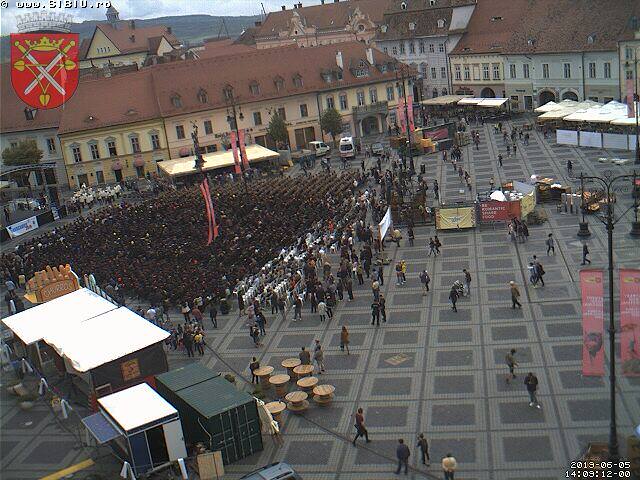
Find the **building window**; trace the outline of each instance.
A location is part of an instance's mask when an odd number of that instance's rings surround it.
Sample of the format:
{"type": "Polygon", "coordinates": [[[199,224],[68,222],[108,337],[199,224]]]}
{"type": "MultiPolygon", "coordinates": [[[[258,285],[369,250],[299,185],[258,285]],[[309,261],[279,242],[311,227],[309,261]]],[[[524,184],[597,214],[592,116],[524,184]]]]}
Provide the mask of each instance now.
{"type": "Polygon", "coordinates": [[[97,160],[100,158],[99,149],[97,143],[90,143],[89,146],[90,153],[92,160],[97,160]]]}
{"type": "Polygon", "coordinates": [[[103,171],[100,170],[95,172],[96,174],[96,180],[98,184],[104,184],[105,182],[104,175],[103,171]]]}
{"type": "Polygon", "coordinates": [[[432,92],[432,97],[438,97],[438,92],[437,88],[434,88],[432,92]]]}
{"type": "Polygon", "coordinates": [[[514,64],[510,64],[509,66],[509,70],[510,78],[513,79],[517,78],[516,65],[514,64]]]}
{"type": "Polygon", "coordinates": [[[490,79],[489,70],[489,64],[485,64],[487,63],[483,64],[482,63],[483,80],[488,80],[490,79]]]}
{"type": "Polygon", "coordinates": [[[437,72],[436,67],[431,67],[431,77],[432,79],[436,79],[437,77],[437,72]]]}
{"type": "Polygon", "coordinates": [[[590,62],[588,67],[589,69],[589,78],[596,78],[596,63],[594,62],[590,62]]]}
{"type": "Polygon", "coordinates": [[[284,120],[286,121],[286,112],[285,107],[279,107],[277,110],[277,114],[284,120]]]}
{"type": "Polygon", "coordinates": [[[444,43],[440,43],[438,46],[438,50],[440,53],[444,53],[445,51],[445,47],[444,43]]]}
{"type": "Polygon", "coordinates": [[[77,163],[82,162],[82,158],[81,153],[80,146],[76,145],[71,147],[72,153],[73,159],[74,157],[74,162],[77,163]]]}
{"type": "Polygon", "coordinates": [[[446,79],[447,77],[446,66],[445,68],[444,66],[440,68],[441,72],[440,70],[441,77],[442,79],[446,79]]]}
{"type": "Polygon", "coordinates": [[[225,100],[232,100],[233,98],[233,89],[232,87],[228,85],[223,90],[223,95],[225,100]]]}
{"type": "Polygon", "coordinates": [[[153,150],[157,150],[161,148],[159,136],[157,133],[151,133],[150,137],[153,150]]]}
{"type": "Polygon", "coordinates": [[[611,77],[611,63],[609,62],[605,62],[604,65],[604,78],[606,79],[610,79],[611,77]]]}
{"type": "Polygon", "coordinates": [[[114,157],[117,156],[117,149],[115,140],[108,140],[107,143],[107,149],[110,157],[114,157]]]}
{"type": "Polygon", "coordinates": [[[53,138],[47,138],[46,140],[46,144],[48,152],[51,154],[55,153],[56,152],[56,148],[55,139],[53,138]]]}
{"type": "Polygon", "coordinates": [[[260,93],[260,88],[258,83],[256,82],[252,82],[249,86],[251,94],[255,96],[259,95],[260,93]]]}
{"type": "Polygon", "coordinates": [[[409,45],[409,53],[411,54],[415,54],[415,46],[413,42],[410,42],[409,45]]]}
{"type": "Polygon", "coordinates": [[[633,71],[631,70],[626,70],[625,74],[625,78],[628,80],[629,80],[633,79],[633,71]]]}
{"type": "Polygon", "coordinates": [[[625,59],[628,60],[632,60],[633,58],[633,49],[630,47],[626,47],[625,50],[625,59]]]}
{"type": "Polygon", "coordinates": [[[279,92],[283,90],[284,88],[284,80],[280,77],[276,77],[275,81],[274,79],[275,88],[276,86],[276,91],[279,92]]]}
{"type": "Polygon", "coordinates": [[[198,100],[200,103],[205,104],[208,102],[208,97],[207,93],[204,89],[200,89],[198,93],[198,100]]]}
{"type": "Polygon", "coordinates": [[[404,42],[402,42],[399,44],[399,48],[400,54],[404,54],[405,52],[405,46],[404,42]]]}
{"type": "Polygon", "coordinates": [[[347,110],[348,108],[348,102],[347,95],[343,93],[339,95],[339,101],[340,109],[343,110],[347,110]]]}
{"type": "Polygon", "coordinates": [[[420,41],[419,44],[419,53],[423,54],[424,52],[425,54],[425,45],[424,41],[420,41]]]}
{"type": "Polygon", "coordinates": [[[434,44],[429,44],[429,52],[434,54],[435,50],[434,44]]]}
{"type": "Polygon", "coordinates": [[[565,79],[567,79],[571,78],[571,64],[569,63],[564,63],[563,68],[563,74],[565,79]]]}
{"type": "Polygon", "coordinates": [[[473,80],[480,80],[480,65],[478,64],[473,64],[473,80]]]}
{"type": "Polygon", "coordinates": [[[301,76],[299,75],[295,75],[293,78],[293,83],[296,88],[302,88],[303,84],[303,80],[301,76]]]}
{"type": "Polygon", "coordinates": [[[385,45],[385,47],[383,47],[383,51],[386,55],[388,53],[388,49],[385,45]]]}
{"type": "Polygon", "coordinates": [[[420,64],[420,75],[422,78],[426,78],[427,77],[428,69],[427,64],[423,62],[423,63],[420,64]]]}
{"type": "Polygon", "coordinates": [[[177,125],[176,128],[176,135],[178,139],[184,139],[185,137],[185,133],[184,126],[182,125],[177,125]]]}
{"type": "Polygon", "coordinates": [[[493,80],[500,80],[500,65],[498,64],[492,64],[492,76],[493,80]]]}
{"type": "Polygon", "coordinates": [[[461,69],[460,65],[455,65],[454,68],[454,72],[455,80],[459,80],[458,81],[462,79],[461,69]]]}
{"type": "Polygon", "coordinates": [[[397,52],[397,48],[398,47],[394,46],[392,48],[392,55],[395,56],[397,55],[398,51],[397,52]]]}
{"type": "Polygon", "coordinates": [[[332,96],[328,96],[326,99],[326,101],[327,109],[331,109],[335,108],[334,99],[332,96]]]}
{"type": "Polygon", "coordinates": [[[370,100],[370,101],[372,104],[377,103],[378,99],[377,94],[377,89],[375,88],[370,88],[369,92],[370,100]]]}
{"type": "Polygon", "coordinates": [[[364,106],[365,104],[365,97],[364,92],[360,90],[360,91],[357,92],[357,105],[360,106],[364,106]]]}
{"type": "Polygon", "coordinates": [[[140,153],[141,151],[139,139],[137,136],[132,136],[131,138],[130,136],[130,141],[132,149],[132,153],[140,153]]]}
{"type": "Polygon", "coordinates": [[[205,120],[204,122],[204,126],[205,134],[208,135],[212,134],[213,133],[212,122],[211,120],[205,120]]]}
{"type": "Polygon", "coordinates": [[[523,77],[526,79],[530,78],[530,68],[529,64],[523,64],[523,77]]]}
{"type": "Polygon", "coordinates": [[[18,146],[18,142],[10,142],[10,148],[16,148],[18,146]]]}
{"type": "Polygon", "coordinates": [[[253,117],[254,125],[257,126],[262,125],[261,112],[253,112],[253,117]]]}
{"type": "Polygon", "coordinates": [[[391,101],[394,100],[394,89],[392,85],[388,85],[386,88],[386,95],[387,101],[391,101]]]}
{"type": "Polygon", "coordinates": [[[549,79],[549,64],[545,63],[543,64],[542,65],[542,75],[544,79],[549,79]]]}
{"type": "Polygon", "coordinates": [[[300,104],[300,116],[304,118],[304,117],[308,117],[308,109],[306,104],[300,104]]]}
{"type": "Polygon", "coordinates": [[[181,98],[179,95],[173,95],[171,98],[171,102],[174,108],[180,108],[182,107],[182,103],[181,98]]]}
{"type": "Polygon", "coordinates": [[[465,65],[464,68],[464,80],[469,81],[471,80],[470,67],[465,65]]]}

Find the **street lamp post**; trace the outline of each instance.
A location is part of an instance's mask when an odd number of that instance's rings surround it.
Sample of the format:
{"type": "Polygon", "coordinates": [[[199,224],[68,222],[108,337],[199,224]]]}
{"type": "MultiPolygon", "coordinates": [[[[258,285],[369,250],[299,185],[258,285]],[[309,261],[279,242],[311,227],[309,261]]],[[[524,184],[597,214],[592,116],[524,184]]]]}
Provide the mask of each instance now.
{"type": "MultiPolygon", "coordinates": [[[[405,122],[407,134],[407,154],[409,158],[409,171],[411,176],[415,172],[415,168],[413,159],[412,146],[412,140],[409,121],[409,115],[407,102],[407,98],[405,86],[405,79],[411,79],[408,75],[405,77],[404,69],[401,65],[400,70],[401,76],[402,94],[404,106],[405,122]]],[[[398,68],[399,62],[396,62],[396,72],[395,70],[396,82],[398,78],[398,68]]],[[[410,113],[413,115],[413,112],[410,113]]],[[[406,169],[406,162],[405,167],[406,169]]]]}
{"type": "Polygon", "coordinates": [[[243,158],[242,150],[239,143],[240,141],[239,137],[238,118],[243,121],[244,117],[240,107],[238,112],[236,108],[237,103],[232,91],[231,93],[227,110],[227,122],[229,123],[230,129],[236,133],[236,146],[240,160],[240,169],[245,191],[248,195],[248,188],[246,182],[246,171],[244,167],[244,161],[246,160],[247,166],[249,163],[248,159],[243,158]],[[229,112],[229,108],[231,108],[231,112],[229,112]]]}
{"type": "Polygon", "coordinates": [[[604,217],[596,216],[606,226],[608,249],[609,304],[609,325],[608,329],[610,346],[609,358],[610,368],[609,380],[610,388],[610,411],[609,454],[609,461],[613,462],[615,472],[617,469],[617,465],[620,458],[617,434],[616,407],[616,392],[615,388],[616,380],[615,366],[616,358],[614,310],[613,233],[614,227],[626,214],[632,207],[635,212],[635,220],[637,224],[638,200],[635,196],[633,206],[627,209],[616,219],[614,213],[613,185],[617,182],[623,180],[631,180],[634,185],[637,175],[635,171],[630,175],[621,175],[613,177],[608,170],[603,177],[579,175],[582,187],[583,213],[583,222],[587,223],[584,214],[584,183],[592,181],[600,183],[606,192],[606,213],[604,217]]]}

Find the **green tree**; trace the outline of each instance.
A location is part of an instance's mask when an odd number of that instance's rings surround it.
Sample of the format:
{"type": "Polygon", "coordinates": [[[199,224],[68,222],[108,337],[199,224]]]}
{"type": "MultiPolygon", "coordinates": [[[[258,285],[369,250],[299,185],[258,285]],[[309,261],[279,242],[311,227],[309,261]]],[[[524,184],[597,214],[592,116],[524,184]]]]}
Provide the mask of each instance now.
{"type": "MultiPolygon", "coordinates": [[[[39,149],[35,140],[30,139],[20,141],[17,145],[6,148],[2,152],[2,159],[5,166],[10,167],[29,165],[37,165],[43,156],[43,152],[39,149]]],[[[27,186],[29,176],[31,171],[26,170],[12,173],[9,176],[16,181],[21,186],[27,186]]]]}
{"type": "Polygon", "coordinates": [[[289,145],[289,137],[287,129],[286,124],[283,119],[279,114],[275,113],[272,117],[267,128],[267,133],[276,144],[282,144],[289,145]]]}
{"type": "Polygon", "coordinates": [[[323,131],[329,133],[332,137],[334,145],[335,146],[336,139],[336,135],[339,135],[342,131],[342,121],[341,116],[338,111],[334,108],[329,108],[324,110],[321,116],[320,120],[320,124],[323,131]]]}

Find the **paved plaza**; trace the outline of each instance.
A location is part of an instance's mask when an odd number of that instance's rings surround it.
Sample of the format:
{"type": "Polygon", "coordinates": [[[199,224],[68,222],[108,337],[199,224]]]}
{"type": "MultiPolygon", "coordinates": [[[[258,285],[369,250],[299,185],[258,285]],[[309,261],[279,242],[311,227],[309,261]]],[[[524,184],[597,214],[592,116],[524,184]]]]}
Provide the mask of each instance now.
{"type": "MultiPolygon", "coordinates": [[[[256,349],[236,311],[220,317],[217,331],[205,324],[209,349],[201,360],[210,369],[249,376],[248,365],[253,355],[283,374],[280,362],[319,339],[324,347],[327,371],[319,380],[336,386],[336,401],[326,408],[312,404],[304,415],[284,414],[283,445],[276,447],[270,439],[265,439],[265,450],[228,467],[231,479],[273,461],[287,461],[307,480],[393,479],[396,440],[403,437],[412,449],[409,478],[441,478],[440,459],[450,451],[460,462],[456,478],[467,480],[558,480],[590,441],[607,441],[609,420],[608,378],[581,377],[581,316],[579,278],[582,245],[577,236],[578,215],[556,213],[555,205],[545,204],[549,219],[543,226],[530,227],[529,242],[522,244],[511,243],[503,226],[485,226],[471,230],[438,233],[443,245],[441,257],[426,257],[428,238],[436,233],[434,227],[417,227],[415,246],[386,246],[391,263],[385,270],[383,292],[387,300],[387,322],[379,327],[370,326],[371,285],[355,286],[355,300],[339,302],[332,321],[321,323],[305,304],[302,322],[283,321],[266,312],[269,321],[263,347],[256,349]],[[447,299],[452,282],[463,279],[463,267],[472,274],[471,296],[460,299],[457,313],[453,312],[447,299]],[[538,255],[547,273],[544,288],[532,288],[526,281],[526,266],[534,253],[538,255]],[[372,443],[351,446],[356,408],[362,407],[372,443]],[[522,377],[530,370],[538,376],[541,410],[530,408],[522,377]],[[504,358],[509,348],[517,348],[518,378],[507,385],[504,358]],[[432,467],[422,467],[415,443],[420,432],[429,439],[432,467]],[[408,263],[407,284],[396,287],[393,265],[402,258],[408,263]],[[512,310],[508,282],[514,280],[521,288],[523,309],[512,310]],[[350,329],[351,355],[339,351],[341,325],[350,329]],[[423,297],[418,274],[426,267],[432,276],[431,291],[423,297]],[[556,255],[546,257],[546,233],[556,236],[556,255]]],[[[565,162],[571,158],[575,174],[601,174],[607,168],[618,174],[632,171],[633,167],[598,164],[598,157],[631,157],[629,153],[562,147],[532,131],[530,146],[519,145],[517,157],[507,157],[502,138],[489,124],[480,128],[480,149],[465,148],[463,161],[478,189],[486,190],[493,175],[496,183],[527,179],[533,173],[566,181],[565,162]],[[502,151],[505,167],[499,168],[495,159],[502,151]]],[[[2,468],[6,479],[38,478],[37,473],[50,473],[86,457],[69,434],[58,433],[44,406],[29,413],[30,423],[2,397],[2,468]]],[[[640,379],[618,377],[618,428],[623,454],[627,436],[640,421],[640,379]]],[[[460,193],[461,184],[451,165],[434,155],[418,160],[426,165],[428,179],[438,178],[443,201],[471,200],[476,191],[460,193]]],[[[631,215],[614,230],[616,267],[639,265],[640,241],[629,237],[631,215]]],[[[606,231],[597,220],[590,218],[592,268],[606,268],[606,231]]],[[[189,362],[180,351],[169,355],[172,368],[189,362]]],[[[618,207],[630,206],[630,193],[619,193],[618,207]]],[[[338,265],[338,256],[332,256],[331,265],[338,265]]]]}

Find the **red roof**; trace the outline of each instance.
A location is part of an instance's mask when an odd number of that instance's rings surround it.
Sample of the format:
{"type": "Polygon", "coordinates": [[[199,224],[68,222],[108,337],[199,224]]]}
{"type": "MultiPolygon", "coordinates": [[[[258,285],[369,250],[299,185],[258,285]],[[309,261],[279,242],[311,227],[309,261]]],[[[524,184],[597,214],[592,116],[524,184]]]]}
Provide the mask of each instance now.
{"type": "Polygon", "coordinates": [[[4,133],[26,131],[58,127],[63,108],[36,110],[33,120],[27,120],[24,111],[27,105],[19,99],[15,92],[11,83],[11,67],[9,63],[4,63],[0,68],[1,83],[0,112],[0,132],[4,133]]]}
{"type": "Polygon", "coordinates": [[[203,49],[195,51],[195,53],[200,59],[211,58],[222,56],[255,51],[257,49],[251,46],[239,43],[234,43],[234,39],[223,39],[219,40],[205,41],[203,49]]]}

